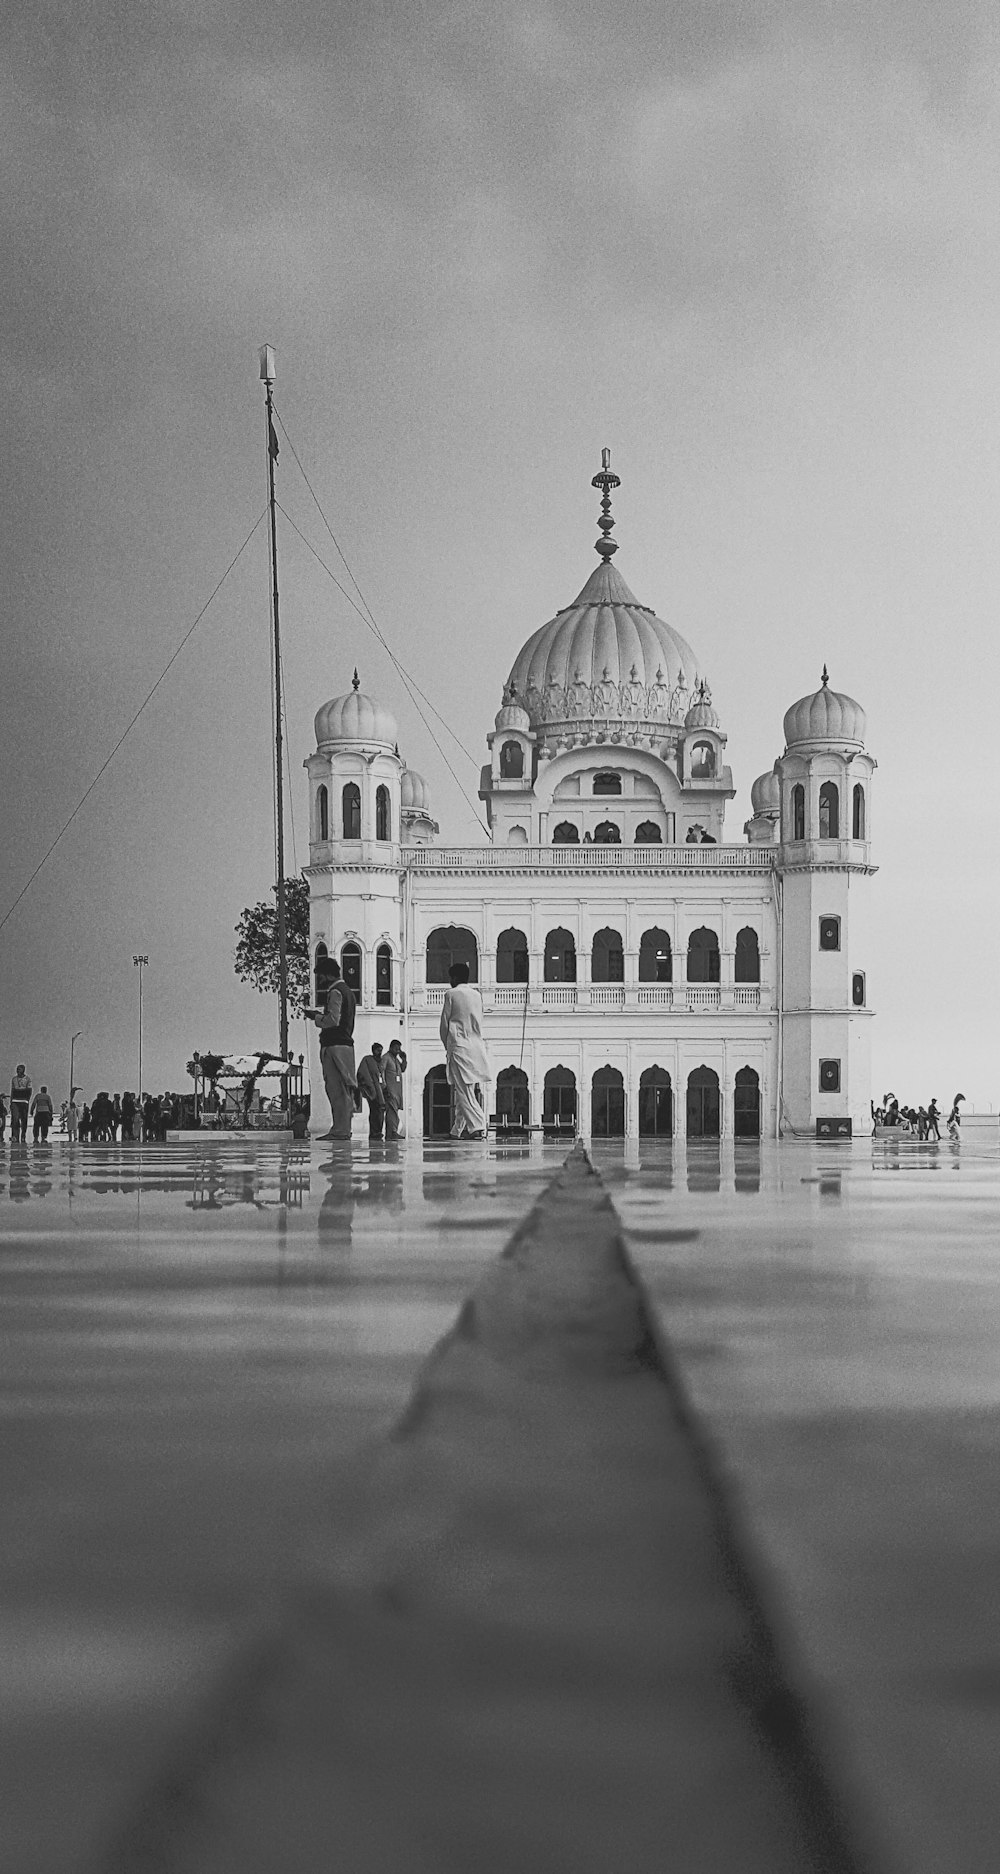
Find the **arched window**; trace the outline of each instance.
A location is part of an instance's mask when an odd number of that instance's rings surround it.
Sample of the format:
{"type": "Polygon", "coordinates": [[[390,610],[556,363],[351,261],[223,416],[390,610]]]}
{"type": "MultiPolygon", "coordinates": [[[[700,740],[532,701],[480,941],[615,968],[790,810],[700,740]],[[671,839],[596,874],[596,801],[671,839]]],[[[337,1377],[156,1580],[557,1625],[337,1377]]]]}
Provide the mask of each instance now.
{"type": "Polygon", "coordinates": [[[380,784],[376,791],[376,839],[380,841],[389,841],[391,837],[391,815],[389,790],[384,784],[380,784]]]}
{"type": "Polygon", "coordinates": [[[619,827],[616,823],[609,821],[602,821],[595,829],[593,837],[594,843],[607,844],[621,844],[621,832],[619,827]]]}
{"type": "Polygon", "coordinates": [[[579,843],[580,837],[578,827],[572,823],[564,821],[557,824],[553,831],[552,844],[572,844],[579,843]]]}
{"type": "Polygon", "coordinates": [[[670,1074],[656,1064],[641,1072],[639,1084],[639,1136],[656,1137],[671,1137],[673,1130],[673,1115],[672,1086],[670,1074]]]}
{"type": "Polygon", "coordinates": [[[566,928],[558,927],[547,934],[544,953],[544,981],[552,983],[576,983],[576,954],[574,937],[566,928]]]}
{"type": "Polygon", "coordinates": [[[663,840],[663,835],[658,825],[651,821],[644,821],[638,825],[635,835],[635,844],[660,844],[663,840]]]}
{"type": "Polygon", "coordinates": [[[512,927],[500,932],[497,945],[496,970],[496,980],[498,984],[527,983],[529,974],[529,958],[527,938],[522,930],[512,927]]]}
{"type": "Polygon", "coordinates": [[[864,840],[866,836],[865,792],[861,783],[855,783],[853,790],[853,837],[857,840],[864,840]]]}
{"type": "Polygon", "coordinates": [[[805,789],[803,784],[799,783],[794,785],[791,791],[792,823],[792,839],[797,840],[805,840],[805,789]]]}
{"type": "Polygon", "coordinates": [[[329,792],[325,784],[321,784],[317,791],[316,803],[317,811],[317,837],[320,842],[326,842],[329,838],[329,792]]]}
{"type": "Polygon", "coordinates": [[[524,771],[524,753],[522,743],[510,740],[503,743],[500,752],[500,773],[502,778],[522,778],[524,771]]]}
{"type": "Polygon", "coordinates": [[[573,1072],[560,1064],[547,1071],[544,1077],[543,1112],[543,1125],[547,1130],[568,1131],[575,1127],[577,1112],[576,1078],[573,1072]]]}
{"type": "Polygon", "coordinates": [[[329,968],[330,961],[327,946],[321,942],[316,947],[314,963],[315,998],[316,1006],[323,1006],[326,994],[329,989],[332,979],[329,968]]]}
{"type": "Polygon", "coordinates": [[[760,983],[760,966],[759,943],[757,934],[751,927],[744,927],[737,933],[735,955],[735,982],[740,983],[760,983]]]}
{"type": "Polygon", "coordinates": [[[760,1086],[758,1073],[748,1065],[737,1071],[735,1078],[733,1113],[733,1132],[736,1137],[760,1137],[760,1086]]]}
{"type": "Polygon", "coordinates": [[[709,778],[715,774],[716,762],[715,747],[707,741],[701,741],[694,744],[691,751],[691,774],[693,778],[709,778]]]}
{"type": "Polygon", "coordinates": [[[692,932],[689,938],[687,957],[687,979],[689,983],[718,983],[720,979],[720,960],[719,939],[716,932],[706,927],[700,927],[692,932]]]}
{"type": "Polygon", "coordinates": [[[624,952],[622,935],[616,930],[607,926],[595,933],[592,947],[591,978],[594,983],[624,983],[624,952]]]}
{"type": "Polygon", "coordinates": [[[360,1000],[362,993],[362,952],[358,943],[350,941],[341,946],[341,969],[344,982],[360,1000]]]}
{"type": "Polygon", "coordinates": [[[839,837],[839,792],[836,782],[827,781],[821,784],[819,795],[819,838],[824,839],[834,839],[839,837]]]}
{"type": "Polygon", "coordinates": [[[670,937],[665,931],[656,926],[642,933],[639,956],[639,982],[652,982],[669,983],[672,979],[672,957],[670,937]]]}
{"type": "Polygon", "coordinates": [[[476,939],[472,932],[462,927],[450,926],[435,929],[428,935],[426,949],[426,980],[428,984],[446,984],[449,979],[449,971],[455,963],[468,963],[471,983],[478,983],[478,948],[476,939]]]}
{"type": "Polygon", "coordinates": [[[686,1103],[687,1135],[688,1139],[705,1138],[719,1138],[721,1129],[721,1105],[719,1077],[715,1071],[703,1065],[692,1071],[688,1078],[686,1103]]]}
{"type": "Polygon", "coordinates": [[[343,836],[345,840],[361,839],[361,802],[360,789],[357,783],[351,782],[344,786],[342,796],[343,836]]]}
{"type": "Polygon", "coordinates": [[[391,1006],[393,998],[392,993],[392,951],[388,942],[379,945],[376,951],[376,1006],[391,1006]]]}
{"type": "Polygon", "coordinates": [[[625,1098],[623,1076],[619,1070],[607,1065],[593,1075],[591,1095],[591,1132],[594,1137],[623,1137],[625,1133],[625,1098]]]}
{"type": "Polygon", "coordinates": [[[620,774],[612,771],[602,771],[595,773],[593,781],[593,795],[598,796],[620,796],[622,792],[622,779],[620,774]]]}
{"type": "Polygon", "coordinates": [[[530,1107],[528,1078],[526,1073],[520,1068],[510,1065],[499,1072],[496,1082],[496,1114],[497,1130],[527,1129],[529,1123],[530,1107]]]}

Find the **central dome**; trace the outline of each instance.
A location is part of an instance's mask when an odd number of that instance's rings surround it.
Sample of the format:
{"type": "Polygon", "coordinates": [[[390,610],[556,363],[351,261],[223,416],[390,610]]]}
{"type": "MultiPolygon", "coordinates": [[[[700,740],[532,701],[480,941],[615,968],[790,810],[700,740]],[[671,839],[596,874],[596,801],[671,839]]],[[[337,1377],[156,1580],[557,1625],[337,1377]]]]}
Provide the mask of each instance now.
{"type": "Polygon", "coordinates": [[[638,601],[617,569],[606,559],[596,567],[575,601],[533,634],[515,659],[508,681],[536,730],[566,724],[578,737],[586,720],[605,724],[617,717],[656,726],[682,728],[693,699],[699,672],[694,653],[684,637],[638,601]]]}

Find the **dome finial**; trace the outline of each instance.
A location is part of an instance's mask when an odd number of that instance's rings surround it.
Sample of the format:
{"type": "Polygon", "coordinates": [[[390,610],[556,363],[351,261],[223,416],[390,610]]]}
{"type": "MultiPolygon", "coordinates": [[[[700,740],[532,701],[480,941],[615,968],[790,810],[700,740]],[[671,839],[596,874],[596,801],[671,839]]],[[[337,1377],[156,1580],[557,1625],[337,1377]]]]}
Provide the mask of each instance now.
{"type": "Polygon", "coordinates": [[[611,453],[609,448],[603,448],[602,453],[602,471],[592,479],[592,486],[602,490],[602,512],[598,523],[603,537],[595,543],[596,550],[606,564],[618,548],[619,543],[610,537],[614,522],[611,514],[610,491],[620,485],[620,478],[611,471],[610,464],[611,453]]]}
{"type": "Polygon", "coordinates": [[[829,675],[826,664],[824,663],[821,680],[821,687],[824,689],[828,687],[829,681],[829,675]]]}
{"type": "Polygon", "coordinates": [[[355,665],[352,681],[353,691],[358,692],[360,688],[360,681],[357,667],[355,665]]]}

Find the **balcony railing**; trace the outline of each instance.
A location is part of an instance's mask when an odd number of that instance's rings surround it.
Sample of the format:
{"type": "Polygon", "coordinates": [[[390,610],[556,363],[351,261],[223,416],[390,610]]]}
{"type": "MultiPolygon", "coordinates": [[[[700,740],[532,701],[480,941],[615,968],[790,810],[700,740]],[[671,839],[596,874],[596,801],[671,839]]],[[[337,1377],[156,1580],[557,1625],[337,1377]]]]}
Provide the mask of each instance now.
{"type": "Polygon", "coordinates": [[[512,1007],[519,1009],[523,1008],[528,994],[528,986],[524,984],[496,984],[492,990],[493,1007],[498,1008],[512,1007]]]}
{"type": "Polygon", "coordinates": [[[760,1008],[761,993],[759,984],[750,985],[736,984],[734,994],[736,1008],[760,1008]]]}
{"type": "Polygon", "coordinates": [[[718,985],[708,985],[696,986],[688,985],[686,989],[687,1008],[692,1011],[718,1010],[721,1003],[721,991],[718,985]]]}
{"type": "Polygon", "coordinates": [[[542,987],[542,993],[543,1005],[547,1008],[574,1008],[577,1003],[577,990],[575,985],[558,985],[546,983],[542,987]]]}
{"type": "Polygon", "coordinates": [[[623,1008],[625,1003],[625,989],[623,984],[596,984],[591,986],[590,993],[590,1002],[592,1007],[603,1008],[623,1008]]]}
{"type": "Polygon", "coordinates": [[[739,871],[770,872],[773,861],[772,849],[745,845],[667,845],[649,847],[591,844],[524,847],[490,845],[467,847],[419,847],[406,850],[401,857],[408,869],[434,872],[475,871],[497,872],[533,870],[552,871],[628,871],[656,874],[696,871],[739,871]]]}
{"type": "Polygon", "coordinates": [[[640,985],[637,993],[638,1007],[672,1009],[674,993],[672,985],[640,985]]]}

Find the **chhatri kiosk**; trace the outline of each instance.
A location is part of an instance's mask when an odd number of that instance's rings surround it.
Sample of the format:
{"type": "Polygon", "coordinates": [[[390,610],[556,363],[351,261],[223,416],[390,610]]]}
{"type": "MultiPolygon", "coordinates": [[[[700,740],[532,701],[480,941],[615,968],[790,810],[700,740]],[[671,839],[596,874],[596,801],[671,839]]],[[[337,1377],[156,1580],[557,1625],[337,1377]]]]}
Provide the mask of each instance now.
{"type": "Polygon", "coordinates": [[[492,842],[468,847],[442,843],[425,782],[400,756],[394,716],[358,686],[323,705],[316,717],[316,750],[307,760],[310,796],[310,948],[317,993],[333,956],[358,997],[357,1052],[400,1036],[408,1056],[406,1128],[411,1135],[447,1133],[451,1117],[437,1024],[450,964],[464,959],[482,991],[494,1077],[490,1100],[499,1127],[540,1126],[592,1136],[747,1136],[871,1131],[868,966],[872,758],[865,749],[865,711],[827,680],[784,715],[784,752],[752,786],[752,814],[740,843],[726,841],[725,812],[734,795],[726,743],[702,664],[684,638],[635,597],[616,565],[610,497],[618,483],[605,450],[597,563],[575,600],[532,634],[513,659],[480,781],[492,842]]]}

